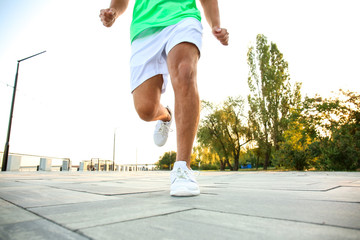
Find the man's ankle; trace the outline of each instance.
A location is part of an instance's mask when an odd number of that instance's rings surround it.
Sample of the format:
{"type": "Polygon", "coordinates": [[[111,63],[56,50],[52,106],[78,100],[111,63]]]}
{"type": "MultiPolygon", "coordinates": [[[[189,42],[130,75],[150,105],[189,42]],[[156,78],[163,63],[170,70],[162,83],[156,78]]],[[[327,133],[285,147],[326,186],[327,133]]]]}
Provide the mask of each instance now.
{"type": "Polygon", "coordinates": [[[167,113],[168,111],[167,120],[166,118],[165,122],[170,122],[172,120],[172,116],[170,111],[168,107],[166,107],[167,113]]]}

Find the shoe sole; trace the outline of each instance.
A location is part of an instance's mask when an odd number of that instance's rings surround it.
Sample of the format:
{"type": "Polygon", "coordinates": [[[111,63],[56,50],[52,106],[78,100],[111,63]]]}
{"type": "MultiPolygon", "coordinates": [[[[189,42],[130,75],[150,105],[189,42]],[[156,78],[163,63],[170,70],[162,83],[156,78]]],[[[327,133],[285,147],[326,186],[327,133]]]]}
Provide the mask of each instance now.
{"type": "Polygon", "coordinates": [[[155,139],[155,137],[154,135],[154,139],[153,139],[156,146],[161,147],[165,145],[168,139],[168,137],[165,137],[167,138],[162,141],[161,142],[155,139]]]}
{"type": "Polygon", "coordinates": [[[190,191],[189,190],[185,188],[180,188],[182,189],[178,189],[170,192],[171,197],[172,196],[185,197],[196,196],[200,194],[200,190],[190,191]]]}

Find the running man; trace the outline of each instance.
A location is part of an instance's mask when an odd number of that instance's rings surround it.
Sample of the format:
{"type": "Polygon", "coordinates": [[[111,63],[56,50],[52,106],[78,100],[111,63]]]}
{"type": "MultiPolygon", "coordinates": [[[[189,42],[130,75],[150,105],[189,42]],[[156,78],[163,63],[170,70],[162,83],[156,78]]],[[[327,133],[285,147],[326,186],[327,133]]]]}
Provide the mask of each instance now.
{"type": "MultiPolygon", "coordinates": [[[[145,121],[157,121],[154,133],[154,140],[156,145],[163,146],[166,142],[171,123],[175,117],[177,137],[177,157],[171,175],[171,181],[170,196],[195,196],[201,193],[190,166],[190,159],[194,140],[196,135],[200,113],[200,100],[197,87],[197,65],[200,55],[202,43],[202,32],[201,15],[196,5],[196,0],[135,0],[132,23],[130,27],[131,49],[130,69],[131,73],[130,85],[136,111],[141,119],[145,121]],[[160,105],[161,94],[165,92],[169,74],[174,91],[175,99],[175,114],[173,115],[171,108],[160,105]]],[[[208,23],[212,29],[213,35],[224,45],[228,45],[229,34],[225,28],[221,28],[218,4],[218,0],[200,0],[208,23]]],[[[100,17],[104,26],[111,27],[117,18],[124,13],[128,6],[129,0],[111,0],[110,8],[100,10],[100,17]]]]}

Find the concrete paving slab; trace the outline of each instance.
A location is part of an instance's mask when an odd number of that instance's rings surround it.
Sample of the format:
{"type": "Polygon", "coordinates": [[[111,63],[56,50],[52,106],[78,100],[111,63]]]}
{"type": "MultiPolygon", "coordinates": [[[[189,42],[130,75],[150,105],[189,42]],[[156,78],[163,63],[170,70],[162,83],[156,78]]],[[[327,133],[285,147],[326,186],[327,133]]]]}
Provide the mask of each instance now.
{"type": "Polygon", "coordinates": [[[247,216],[211,211],[193,209],[165,215],[123,222],[85,229],[79,231],[95,239],[149,239],[149,235],[153,239],[253,239],[331,239],[358,239],[360,233],[355,230],[324,226],[316,224],[310,224],[293,221],[287,221],[267,218],[247,216]]]}
{"type": "Polygon", "coordinates": [[[322,193],[323,199],[333,201],[342,201],[347,202],[360,203],[360,187],[353,187],[345,186],[341,186],[341,187],[334,189],[333,190],[323,194],[322,193]]]}
{"type": "Polygon", "coordinates": [[[46,240],[50,239],[59,240],[79,240],[90,239],[85,237],[81,234],[70,231],[58,225],[43,219],[38,220],[30,221],[26,221],[15,224],[0,224],[0,239],[13,240],[33,239],[46,240]]]}
{"type": "Polygon", "coordinates": [[[188,201],[188,199],[180,199],[175,202],[169,200],[168,204],[172,203],[174,205],[193,207],[199,209],[222,211],[229,213],[243,214],[245,215],[280,219],[320,224],[326,224],[330,225],[360,229],[360,204],[349,203],[345,202],[311,200],[301,199],[299,194],[292,196],[285,192],[278,191],[269,193],[265,193],[257,190],[232,192],[216,189],[218,190],[211,190],[215,193],[202,195],[194,200],[188,201]]]}
{"type": "Polygon", "coordinates": [[[26,210],[0,199],[0,239],[8,240],[15,239],[72,239],[87,239],[87,238],[78,233],[75,233],[57,224],[50,222],[45,219],[26,210]]]}
{"type": "MultiPolygon", "coordinates": [[[[91,202],[74,204],[57,206],[34,208],[30,208],[29,211],[34,212],[66,227],[73,230],[77,230],[81,228],[87,228],[136,219],[172,213],[189,209],[193,208],[192,207],[164,204],[152,199],[145,199],[129,197],[128,198],[122,199],[103,201],[91,202]]],[[[158,196],[165,196],[162,194],[158,196]]]]}
{"type": "Polygon", "coordinates": [[[132,193],[150,192],[163,191],[168,190],[170,185],[164,184],[160,186],[156,184],[149,182],[141,182],[143,183],[135,182],[101,182],[97,183],[93,183],[89,184],[85,183],[79,184],[65,184],[60,188],[70,190],[81,191],[89,193],[109,195],[134,194],[132,193]]]}
{"type": "Polygon", "coordinates": [[[25,233],[32,239],[49,239],[49,229],[61,232],[64,236],[56,235],[50,239],[84,238],[91,239],[211,239],[355,239],[360,239],[360,193],[357,185],[360,181],[360,173],[324,172],[202,172],[198,179],[203,193],[199,196],[190,198],[169,197],[169,172],[92,172],[0,173],[0,217],[0,238],[22,239],[25,233]],[[179,235],[179,227],[190,230],[179,235]]]}
{"type": "Polygon", "coordinates": [[[1,181],[0,185],[0,189],[4,188],[13,187],[23,187],[28,186],[28,184],[19,182],[11,181],[1,181]]]}
{"type": "MultiPolygon", "coordinates": [[[[293,181],[294,176],[284,173],[279,173],[282,175],[281,177],[277,176],[275,177],[271,175],[262,175],[264,176],[252,175],[254,176],[249,175],[237,176],[234,180],[234,176],[229,178],[230,179],[232,187],[239,188],[253,189],[272,190],[280,190],[303,191],[327,191],[334,188],[339,187],[339,182],[335,182],[329,181],[324,182],[320,179],[315,178],[311,177],[307,178],[303,177],[296,177],[296,181],[293,181]]],[[[225,187],[230,181],[223,178],[222,181],[213,182],[216,184],[224,184],[223,187],[225,187]]]]}
{"type": "Polygon", "coordinates": [[[29,207],[44,206],[64,204],[70,203],[87,202],[92,201],[107,200],[111,198],[111,196],[107,196],[91,194],[77,191],[72,191],[68,190],[51,188],[43,186],[29,186],[25,187],[9,187],[0,189],[0,198],[8,201],[25,208],[29,207]]]}
{"type": "Polygon", "coordinates": [[[20,222],[36,220],[40,219],[40,217],[39,217],[34,214],[30,212],[20,208],[1,199],[0,200],[0,225],[13,224],[20,223],[20,222]]]}

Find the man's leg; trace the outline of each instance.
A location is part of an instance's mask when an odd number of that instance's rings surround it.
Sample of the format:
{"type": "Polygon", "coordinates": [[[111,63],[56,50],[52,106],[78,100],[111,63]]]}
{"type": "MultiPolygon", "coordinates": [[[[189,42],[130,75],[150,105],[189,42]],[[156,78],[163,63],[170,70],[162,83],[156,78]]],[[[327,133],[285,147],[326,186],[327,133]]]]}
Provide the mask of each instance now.
{"type": "Polygon", "coordinates": [[[161,91],[163,80],[161,75],[156,75],[143,83],[133,91],[133,96],[135,108],[140,118],[145,121],[156,121],[154,120],[170,121],[171,117],[167,109],[160,104],[161,91]]]}
{"type": "Polygon", "coordinates": [[[199,57],[199,50],[194,44],[188,43],[181,43],[177,45],[169,52],[167,62],[170,75],[175,95],[175,116],[177,135],[177,161],[186,161],[188,167],[190,168],[190,161],[193,144],[196,135],[200,113],[200,101],[198,92],[196,79],[197,75],[197,65],[199,57]]]}

